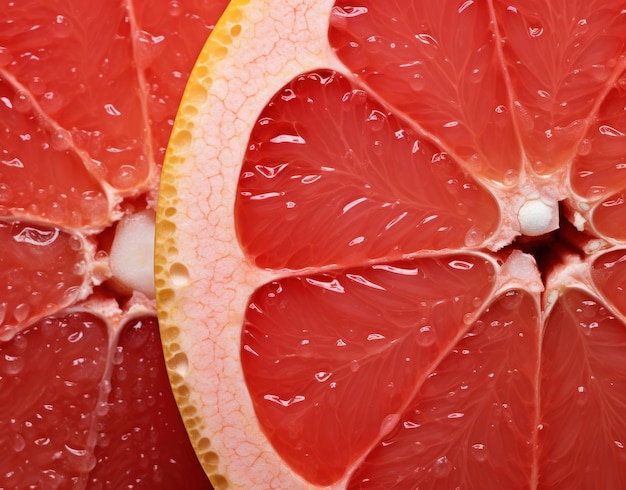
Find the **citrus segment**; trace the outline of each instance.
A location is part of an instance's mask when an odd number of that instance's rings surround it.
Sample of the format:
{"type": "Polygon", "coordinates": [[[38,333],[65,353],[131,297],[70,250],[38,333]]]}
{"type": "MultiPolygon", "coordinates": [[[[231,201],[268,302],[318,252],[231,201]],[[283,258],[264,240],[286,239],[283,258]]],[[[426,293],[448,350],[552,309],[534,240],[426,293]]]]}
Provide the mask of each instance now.
{"type": "Polygon", "coordinates": [[[0,148],[0,217],[23,216],[53,224],[75,226],[102,226],[108,217],[109,207],[103,186],[85,170],[83,162],[78,154],[70,149],[69,132],[51,123],[42,125],[40,114],[34,112],[27,92],[18,90],[8,84],[0,68],[0,148]]]}
{"type": "Polygon", "coordinates": [[[121,190],[132,189],[148,180],[153,171],[145,155],[143,128],[146,115],[142,107],[137,70],[128,60],[134,58],[131,36],[131,25],[117,4],[109,2],[76,2],[71,5],[57,5],[41,8],[35,0],[10,2],[5,6],[1,26],[0,45],[7,46],[12,60],[10,73],[19,89],[13,98],[14,102],[29,107],[52,127],[65,130],[56,134],[56,145],[73,146],[72,151],[89,154],[88,166],[111,186],[121,190]],[[90,29],[79,29],[81,25],[95,26],[90,29]],[[103,44],[102,39],[113,40],[103,44]]]}
{"type": "Polygon", "coordinates": [[[570,162],[600,102],[625,66],[620,58],[624,50],[626,18],[620,1],[604,2],[575,1],[563,6],[541,1],[521,2],[495,1],[494,10],[504,41],[502,48],[508,74],[510,78],[517,127],[531,168],[539,174],[552,174],[570,162]]]}
{"type": "Polygon", "coordinates": [[[516,183],[521,171],[521,154],[511,117],[511,102],[498,53],[499,38],[493,28],[487,2],[413,2],[409,9],[403,1],[380,2],[362,1],[356,7],[352,2],[340,1],[334,6],[330,23],[329,40],[339,57],[353,73],[385,101],[438,139],[476,175],[482,175],[510,185],[516,183]]]}
{"type": "Polygon", "coordinates": [[[626,118],[622,109],[626,102],[623,81],[618,81],[616,87],[606,96],[599,109],[597,119],[579,144],[577,157],[573,162],[571,170],[571,179],[573,191],[583,199],[574,200],[571,205],[585,216],[594,230],[610,239],[619,240],[626,240],[626,230],[622,224],[624,213],[624,189],[626,189],[626,160],[624,156],[626,149],[626,118]],[[580,200],[588,201],[589,205],[580,204],[580,200]]]}
{"type": "Polygon", "coordinates": [[[626,224],[623,217],[626,216],[626,210],[625,191],[620,192],[609,196],[598,206],[594,210],[592,217],[592,222],[597,232],[611,240],[616,240],[620,242],[626,241],[626,224]]]}
{"type": "Polygon", "coordinates": [[[201,478],[192,445],[180,443],[180,434],[186,432],[176,404],[170,394],[169,382],[165,368],[157,322],[154,316],[140,317],[129,320],[122,329],[112,356],[112,372],[106,374],[111,378],[102,387],[108,399],[97,410],[98,420],[96,445],[93,451],[96,465],[89,474],[89,488],[171,488],[182,483],[190,490],[205,490],[210,487],[205,478],[201,478]]]}
{"type": "Polygon", "coordinates": [[[259,422],[277,451],[292,468],[311,482],[320,485],[328,485],[340,479],[355,462],[389,430],[439,360],[463,334],[475,311],[487,300],[495,285],[495,266],[482,256],[453,255],[396,262],[381,262],[368,267],[352,268],[327,274],[285,278],[265,285],[252,295],[243,325],[241,363],[259,422]]]}
{"type": "Polygon", "coordinates": [[[539,370],[538,329],[540,319],[537,298],[523,291],[513,289],[504,292],[492,302],[471,328],[464,331],[463,337],[428,376],[418,394],[399,418],[399,422],[389,434],[385,435],[352,476],[348,488],[393,488],[398,485],[408,488],[530,488],[536,485],[537,477],[533,442],[536,438],[538,395],[536,391],[536,378],[539,370]]]}
{"type": "Polygon", "coordinates": [[[626,327],[623,321],[615,318],[597,298],[582,290],[569,288],[558,300],[546,321],[542,345],[541,384],[541,424],[539,428],[540,479],[542,488],[618,488],[626,476],[626,418],[626,364],[623,353],[626,342],[626,327]]]}
{"type": "Polygon", "coordinates": [[[100,385],[106,364],[108,335],[105,323],[93,315],[84,313],[71,313],[64,316],[46,318],[27,331],[16,335],[11,341],[2,345],[0,361],[0,439],[2,448],[0,486],[4,488],[68,488],[84,486],[86,475],[96,464],[92,451],[95,436],[94,427],[95,415],[100,403],[100,385]],[[42,372],[46,380],[42,384],[42,372]],[[31,386],[37,386],[36,392],[31,386]]]}
{"type": "Polygon", "coordinates": [[[9,340],[25,326],[46,315],[55,313],[79,300],[85,298],[91,291],[91,285],[88,280],[89,274],[88,265],[93,259],[93,246],[87,242],[79,235],[65,232],[57,228],[33,225],[23,222],[0,222],[0,335],[3,340],[9,340]]]}
{"type": "Polygon", "coordinates": [[[395,117],[362,90],[337,73],[321,70],[301,75],[277,93],[260,115],[251,135],[241,172],[235,206],[235,219],[239,239],[245,252],[260,267],[297,269],[332,264],[348,265],[374,259],[397,257],[422,250],[436,250],[479,246],[493,234],[499,219],[499,208],[492,196],[444,152],[425,139],[418,137],[407,123],[395,117]]]}
{"type": "Polygon", "coordinates": [[[626,101],[626,88],[619,85],[609,93],[600,106],[596,121],[591,125],[587,134],[578,147],[578,157],[573,161],[571,179],[573,189],[581,196],[596,201],[608,192],[619,190],[626,186],[626,177],[624,170],[626,166],[626,158],[623,153],[626,146],[626,116],[622,108],[626,101]]]}
{"type": "Polygon", "coordinates": [[[591,276],[594,284],[603,298],[611,307],[622,315],[622,318],[626,318],[626,299],[623,292],[626,287],[626,250],[622,249],[618,249],[601,254],[592,262],[591,269],[591,276]]]}

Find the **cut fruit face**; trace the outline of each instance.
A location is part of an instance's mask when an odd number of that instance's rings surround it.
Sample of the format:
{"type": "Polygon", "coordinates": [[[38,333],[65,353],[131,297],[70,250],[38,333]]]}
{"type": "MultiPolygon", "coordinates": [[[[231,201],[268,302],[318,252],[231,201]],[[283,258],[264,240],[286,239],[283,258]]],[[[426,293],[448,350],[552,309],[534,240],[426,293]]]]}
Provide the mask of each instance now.
{"type": "Polygon", "coordinates": [[[626,312],[622,295],[624,253],[622,195],[626,189],[620,157],[626,150],[622,120],[626,58],[625,14],[620,2],[432,2],[306,1],[291,5],[272,0],[231,3],[197,61],[182,102],[163,171],[157,216],[156,295],[172,378],[182,412],[190,412],[191,439],[214,485],[232,488],[565,488],[583,481],[591,487],[609,488],[626,477],[624,407],[626,312]]]}
{"type": "Polygon", "coordinates": [[[186,79],[201,48],[227,1],[223,0],[132,0],[120,2],[104,0],[0,0],[0,489],[204,488],[211,488],[190,444],[169,384],[156,317],[153,282],[153,251],[157,181],[173,122],[186,79]]]}

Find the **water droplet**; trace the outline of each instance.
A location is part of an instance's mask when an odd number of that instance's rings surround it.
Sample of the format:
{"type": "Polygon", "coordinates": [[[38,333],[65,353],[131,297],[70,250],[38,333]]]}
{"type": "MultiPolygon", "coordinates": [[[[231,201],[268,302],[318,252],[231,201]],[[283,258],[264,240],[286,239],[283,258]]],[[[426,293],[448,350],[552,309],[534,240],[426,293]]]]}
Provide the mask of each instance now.
{"type": "Polygon", "coordinates": [[[396,413],[393,414],[389,414],[382,420],[379,433],[379,437],[384,437],[390,433],[398,424],[400,421],[400,414],[396,413]]]}
{"type": "Polygon", "coordinates": [[[442,456],[435,461],[433,465],[433,472],[437,478],[443,478],[449,475],[452,468],[447,456],[442,456]]]}
{"type": "Polygon", "coordinates": [[[541,36],[544,32],[544,31],[543,27],[539,26],[529,26],[529,29],[528,27],[530,37],[535,38],[537,38],[541,36]]]}
{"type": "Polygon", "coordinates": [[[116,348],[113,354],[113,356],[112,360],[113,364],[118,365],[122,364],[124,357],[123,347],[121,346],[116,346],[116,348]]]}
{"type": "Polygon", "coordinates": [[[103,193],[94,191],[86,191],[81,194],[80,208],[80,212],[84,215],[90,216],[93,221],[99,221],[106,218],[108,214],[108,203],[107,199],[103,193]]]}
{"type": "Polygon", "coordinates": [[[477,320],[474,324],[472,331],[473,334],[478,335],[482,334],[485,330],[486,325],[484,321],[480,320],[477,320]]]}
{"type": "Polygon", "coordinates": [[[123,343],[125,347],[129,349],[134,350],[141,348],[144,346],[149,337],[149,330],[141,321],[137,321],[137,322],[128,326],[124,329],[123,336],[123,343]]]}
{"type": "Polygon", "coordinates": [[[67,336],[67,340],[71,343],[75,343],[79,342],[83,339],[84,335],[85,334],[81,331],[75,331],[71,333],[67,336]]]}
{"type": "Polygon", "coordinates": [[[592,149],[592,141],[587,138],[583,138],[580,142],[577,148],[577,153],[582,156],[586,156],[590,154],[592,149]]]}
{"type": "Polygon", "coordinates": [[[15,328],[16,327],[6,326],[1,326],[0,329],[0,341],[2,341],[7,342],[12,340],[15,336],[17,332],[15,328]]]}
{"type": "Polygon", "coordinates": [[[25,303],[21,303],[15,307],[13,314],[14,318],[15,318],[16,322],[21,323],[25,321],[28,317],[30,315],[31,309],[29,305],[25,303]]]}
{"type": "Polygon", "coordinates": [[[13,192],[9,185],[5,183],[0,183],[0,203],[7,204],[11,202],[13,198],[13,192]]]}
{"type": "Polygon", "coordinates": [[[12,345],[13,353],[22,353],[27,349],[28,343],[27,339],[24,335],[20,334],[17,334],[12,340],[12,345]]]}
{"type": "Polygon", "coordinates": [[[463,323],[468,326],[472,324],[474,320],[475,316],[475,314],[470,312],[466,313],[465,313],[463,317],[463,323]]]}
{"type": "MultiPolygon", "coordinates": [[[[64,291],[60,301],[60,305],[66,306],[72,304],[77,300],[80,295],[81,288],[78,286],[73,286],[68,288],[64,291]]],[[[60,284],[64,286],[61,282],[60,284]]]]}
{"type": "Polygon", "coordinates": [[[435,343],[436,339],[436,334],[432,326],[428,325],[423,325],[425,326],[420,327],[416,335],[416,340],[417,344],[423,347],[430,347],[435,343]]]}
{"type": "Polygon", "coordinates": [[[17,112],[24,113],[29,112],[32,108],[32,103],[27,92],[19,90],[21,91],[17,91],[13,100],[13,106],[17,112]]]}
{"type": "Polygon", "coordinates": [[[168,5],[168,14],[173,17],[178,17],[183,14],[183,9],[181,3],[177,1],[170,1],[168,5]]]}
{"type": "Polygon", "coordinates": [[[470,172],[475,173],[481,173],[487,167],[487,163],[485,159],[481,155],[477,154],[473,154],[468,158],[467,158],[465,162],[467,167],[470,172]]]}
{"type": "Polygon", "coordinates": [[[426,450],[427,449],[425,444],[424,443],[420,441],[416,441],[414,444],[413,449],[416,455],[417,454],[423,454],[426,450]]]}
{"type": "MultiPolygon", "coordinates": [[[[350,100],[351,100],[353,104],[358,105],[362,105],[366,103],[368,99],[367,93],[362,90],[356,89],[351,92],[350,100]]],[[[350,107],[345,108],[347,109],[354,110],[352,109],[354,108],[350,107]]]]}
{"type": "Polygon", "coordinates": [[[65,99],[61,94],[50,91],[44,93],[40,99],[40,105],[42,109],[46,112],[51,115],[56,113],[63,107],[65,99]]]}
{"type": "Polygon", "coordinates": [[[471,455],[475,460],[479,462],[483,462],[487,460],[487,453],[485,445],[480,443],[476,443],[471,446],[471,455]]]}
{"type": "Polygon", "coordinates": [[[418,92],[422,91],[425,87],[425,80],[423,76],[419,73],[415,73],[409,80],[409,87],[410,87],[412,91],[418,92]]]}
{"type": "Polygon", "coordinates": [[[25,363],[24,358],[20,356],[16,356],[5,354],[0,360],[0,368],[5,374],[9,375],[14,376],[20,373],[24,369],[25,363]]]}
{"type": "Polygon", "coordinates": [[[579,406],[586,405],[589,399],[588,393],[585,387],[583,386],[578,386],[577,390],[578,394],[576,398],[576,402],[579,406]]]}
{"type": "Polygon", "coordinates": [[[161,35],[154,35],[144,30],[140,30],[136,36],[137,44],[137,49],[139,54],[136,58],[142,61],[141,62],[142,66],[148,66],[162,53],[164,48],[163,43],[165,36],[161,35]]]}
{"type": "Polygon", "coordinates": [[[503,184],[507,186],[512,186],[516,184],[518,184],[517,183],[519,179],[519,172],[515,169],[509,169],[504,172],[502,180],[503,184]]]}
{"type": "Polygon", "coordinates": [[[352,360],[350,363],[350,370],[353,372],[357,372],[359,369],[359,364],[358,360],[352,360]]]}
{"type": "Polygon", "coordinates": [[[587,19],[583,18],[577,22],[577,25],[573,32],[574,36],[579,36],[583,35],[587,33],[589,29],[589,25],[587,19]]]}
{"type": "Polygon", "coordinates": [[[375,140],[373,144],[373,153],[379,156],[383,154],[383,145],[382,141],[378,140],[375,140]]]}
{"type": "Polygon", "coordinates": [[[587,191],[586,194],[586,198],[590,200],[598,200],[602,199],[605,195],[607,190],[606,187],[602,186],[590,186],[587,191]]]}
{"type": "Polygon", "coordinates": [[[546,166],[544,162],[540,160],[532,161],[532,165],[534,172],[540,175],[546,171],[546,166]]]}
{"type": "Polygon", "coordinates": [[[53,36],[58,39],[66,38],[70,35],[72,31],[72,27],[70,22],[64,15],[57,15],[53,24],[52,33],[53,36]]]}
{"type": "Polygon", "coordinates": [[[64,210],[60,203],[55,201],[51,201],[45,205],[44,216],[51,222],[62,222],[65,215],[64,210]]]}
{"type": "Polygon", "coordinates": [[[15,452],[20,452],[24,450],[26,446],[26,443],[24,437],[20,434],[16,434],[18,433],[12,435],[13,443],[13,448],[15,452]]]}
{"type": "Polygon", "coordinates": [[[599,82],[603,82],[607,80],[611,75],[612,71],[607,65],[601,64],[593,64],[589,69],[591,75],[595,80],[599,82]]]}
{"type": "Polygon", "coordinates": [[[28,86],[29,89],[32,94],[37,96],[42,95],[45,91],[45,83],[41,77],[34,76],[29,83],[28,86]]]}
{"type": "Polygon", "coordinates": [[[372,110],[368,116],[365,123],[370,130],[375,131],[379,131],[383,129],[385,125],[386,120],[386,116],[380,111],[376,110],[372,110]]]}
{"type": "Polygon", "coordinates": [[[473,269],[474,265],[475,264],[469,261],[457,260],[453,260],[447,263],[453,269],[465,271],[473,269]]]}
{"type": "Polygon", "coordinates": [[[316,373],[315,374],[315,379],[319,382],[325,382],[332,376],[332,372],[320,371],[316,373]]]}
{"type": "Polygon", "coordinates": [[[523,297],[518,290],[509,290],[501,297],[500,302],[503,308],[509,310],[513,310],[519,307],[523,299],[523,297]]]}
{"type": "Polygon", "coordinates": [[[622,137],[626,135],[621,131],[616,128],[613,127],[608,125],[601,125],[598,130],[602,135],[613,137],[622,137]]]}
{"type": "Polygon", "coordinates": [[[438,52],[438,44],[436,39],[431,35],[426,33],[414,34],[415,39],[419,42],[420,51],[424,54],[427,59],[433,59],[437,56],[438,52]]]}
{"type": "Polygon", "coordinates": [[[99,403],[98,403],[95,410],[95,414],[99,417],[103,417],[107,415],[109,413],[110,407],[108,403],[106,402],[101,402],[99,403]]]}
{"type": "Polygon", "coordinates": [[[622,76],[618,81],[617,83],[618,87],[622,89],[626,89],[626,76],[622,76]]]}
{"type": "Polygon", "coordinates": [[[71,138],[69,131],[65,129],[61,128],[57,128],[53,133],[51,137],[51,147],[58,151],[64,151],[70,148],[71,138]]]}
{"type": "Polygon", "coordinates": [[[469,78],[470,82],[473,83],[477,84],[483,81],[485,73],[485,71],[478,68],[474,68],[470,71],[469,78]]]}
{"type": "Polygon", "coordinates": [[[71,235],[69,239],[69,245],[71,250],[74,251],[78,251],[82,250],[83,246],[83,242],[82,241],[78,236],[74,235],[71,235]]]}
{"type": "Polygon", "coordinates": [[[7,48],[0,46],[0,67],[6,66],[12,62],[13,61],[13,57],[11,53],[7,48]]]}
{"type": "Polygon", "coordinates": [[[127,189],[133,187],[137,182],[137,170],[134,165],[126,164],[119,167],[113,176],[111,182],[117,189],[127,189]]]}
{"type": "Polygon", "coordinates": [[[480,246],[484,242],[486,238],[486,234],[483,229],[477,226],[472,226],[466,233],[464,243],[466,247],[472,248],[480,246]]]}

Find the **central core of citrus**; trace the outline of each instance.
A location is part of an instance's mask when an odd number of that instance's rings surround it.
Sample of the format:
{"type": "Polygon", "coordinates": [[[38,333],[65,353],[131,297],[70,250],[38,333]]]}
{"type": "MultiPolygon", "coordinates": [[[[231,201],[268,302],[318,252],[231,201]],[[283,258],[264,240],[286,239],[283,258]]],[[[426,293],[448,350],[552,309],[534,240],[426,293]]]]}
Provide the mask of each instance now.
{"type": "Polygon", "coordinates": [[[540,198],[533,198],[527,200],[520,208],[518,212],[518,218],[520,226],[520,230],[523,235],[530,236],[539,236],[558,229],[559,225],[559,217],[558,202],[548,202],[540,198]]]}

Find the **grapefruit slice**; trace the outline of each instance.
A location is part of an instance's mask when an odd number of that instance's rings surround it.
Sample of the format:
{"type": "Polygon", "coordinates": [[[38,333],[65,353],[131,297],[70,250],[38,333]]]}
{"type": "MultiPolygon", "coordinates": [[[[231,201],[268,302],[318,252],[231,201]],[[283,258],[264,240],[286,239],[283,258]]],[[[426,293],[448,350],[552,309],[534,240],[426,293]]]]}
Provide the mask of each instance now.
{"type": "Polygon", "coordinates": [[[183,98],[163,169],[157,217],[156,295],[171,380],[193,444],[214,485],[221,488],[561,488],[582,485],[588,488],[616,488],[624,478],[624,343],[626,312],[622,296],[624,255],[621,156],[623,149],[624,10],[620,3],[459,1],[359,2],[258,0],[232,2],[203,49],[183,98]]]}
{"type": "Polygon", "coordinates": [[[211,488],[188,440],[169,385],[157,326],[152,272],[154,220],[157,180],[177,107],[189,72],[226,1],[85,1],[2,1],[0,8],[0,387],[0,488],[211,488]]]}

